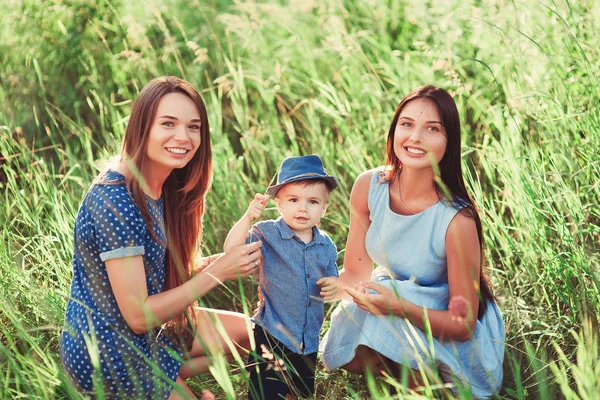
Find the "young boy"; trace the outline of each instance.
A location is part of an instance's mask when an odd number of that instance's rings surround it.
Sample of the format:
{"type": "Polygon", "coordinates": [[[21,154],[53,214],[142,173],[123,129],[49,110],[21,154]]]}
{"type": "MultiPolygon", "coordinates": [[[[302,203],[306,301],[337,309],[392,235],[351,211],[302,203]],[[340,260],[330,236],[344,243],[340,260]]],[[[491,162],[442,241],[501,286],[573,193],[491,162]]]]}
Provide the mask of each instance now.
{"type": "Polygon", "coordinates": [[[324,318],[324,301],[333,299],[334,293],[321,297],[317,281],[328,276],[338,276],[336,247],[332,240],[317,227],[328,206],[330,194],[338,185],[335,177],[328,175],[318,155],[286,158],[280,166],[277,183],[267,189],[268,195],[256,194],[243,217],[231,228],[224,245],[225,251],[234,246],[248,242],[262,241],[263,269],[254,274],[264,299],[261,309],[252,317],[257,354],[251,352],[248,362],[250,373],[249,399],[274,399],[296,397],[314,397],[315,370],[320,329],[324,318]],[[261,221],[252,226],[254,220],[261,217],[270,196],[274,198],[281,217],[276,220],[261,221]]]}

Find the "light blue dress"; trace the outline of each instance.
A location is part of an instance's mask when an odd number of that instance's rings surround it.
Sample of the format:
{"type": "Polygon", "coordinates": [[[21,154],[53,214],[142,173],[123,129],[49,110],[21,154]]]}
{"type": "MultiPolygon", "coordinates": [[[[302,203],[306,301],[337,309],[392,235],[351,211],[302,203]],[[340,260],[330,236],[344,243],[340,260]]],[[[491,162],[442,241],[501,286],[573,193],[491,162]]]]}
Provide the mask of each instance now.
{"type": "MultiPolygon", "coordinates": [[[[486,313],[477,321],[473,338],[466,342],[442,341],[430,337],[417,327],[398,317],[378,316],[359,309],[353,302],[345,300],[333,311],[330,328],[321,344],[322,360],[328,371],[342,366],[354,359],[357,346],[363,345],[373,349],[397,363],[419,370],[419,365],[436,368],[444,380],[465,387],[470,385],[473,395],[478,398],[489,397],[501,388],[505,335],[504,326],[499,309],[494,302],[488,302],[486,313]]],[[[447,310],[449,299],[445,239],[447,228],[458,211],[452,204],[442,201],[415,215],[398,215],[390,209],[389,183],[380,182],[381,172],[375,171],[371,180],[368,198],[371,224],[366,235],[366,248],[370,257],[378,266],[373,273],[372,280],[397,291],[400,296],[420,306],[436,310],[447,310]]]]}

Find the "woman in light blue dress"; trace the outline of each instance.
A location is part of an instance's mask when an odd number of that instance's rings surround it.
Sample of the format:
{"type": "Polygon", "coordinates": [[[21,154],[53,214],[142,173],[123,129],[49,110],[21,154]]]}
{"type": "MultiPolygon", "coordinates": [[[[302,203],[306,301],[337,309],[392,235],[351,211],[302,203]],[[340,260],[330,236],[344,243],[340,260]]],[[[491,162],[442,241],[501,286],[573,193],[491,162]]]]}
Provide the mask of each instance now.
{"type": "Polygon", "coordinates": [[[398,376],[408,367],[410,387],[417,387],[435,376],[450,384],[454,392],[470,391],[475,398],[490,397],[501,388],[505,336],[502,318],[492,295],[482,267],[482,228],[479,216],[462,178],[460,147],[460,122],[455,102],[445,90],[431,86],[425,86],[412,91],[399,104],[390,128],[387,143],[387,161],[384,167],[365,172],[357,178],[351,194],[352,216],[344,263],[339,279],[327,278],[322,280],[322,296],[334,290],[342,301],[332,314],[330,328],[321,345],[322,359],[327,370],[342,368],[355,373],[378,373],[385,370],[398,376]]]}

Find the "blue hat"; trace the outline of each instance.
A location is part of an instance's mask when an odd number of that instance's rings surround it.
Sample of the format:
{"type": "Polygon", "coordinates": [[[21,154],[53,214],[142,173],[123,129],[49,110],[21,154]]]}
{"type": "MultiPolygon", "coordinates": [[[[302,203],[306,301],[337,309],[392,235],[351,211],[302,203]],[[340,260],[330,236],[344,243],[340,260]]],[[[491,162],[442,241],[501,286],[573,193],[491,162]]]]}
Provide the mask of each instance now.
{"type": "Polygon", "coordinates": [[[305,156],[285,158],[280,166],[276,185],[270,186],[266,191],[271,197],[275,197],[280,189],[287,184],[298,181],[312,179],[324,179],[330,183],[332,190],[339,186],[336,178],[327,174],[327,172],[324,168],[320,157],[315,154],[305,156]]]}

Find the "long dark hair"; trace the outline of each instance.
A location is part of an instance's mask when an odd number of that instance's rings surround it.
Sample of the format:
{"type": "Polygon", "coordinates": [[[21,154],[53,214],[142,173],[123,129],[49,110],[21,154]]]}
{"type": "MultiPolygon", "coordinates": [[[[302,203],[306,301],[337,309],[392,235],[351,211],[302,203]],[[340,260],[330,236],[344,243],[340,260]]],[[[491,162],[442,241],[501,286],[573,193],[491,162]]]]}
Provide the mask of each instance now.
{"type": "Polygon", "coordinates": [[[424,99],[435,105],[441,118],[447,137],[447,142],[445,152],[437,167],[440,175],[436,183],[436,190],[439,198],[450,200],[456,208],[474,220],[478,234],[480,249],[480,263],[481,271],[479,284],[480,300],[478,318],[483,316],[487,307],[487,300],[494,300],[490,287],[490,283],[484,271],[484,245],[482,225],[477,208],[467,190],[463,179],[461,161],[461,131],[459,114],[454,99],[446,90],[430,85],[426,85],[415,89],[403,98],[397,108],[389,130],[386,149],[387,156],[384,181],[390,182],[397,178],[403,167],[394,150],[394,141],[397,122],[402,111],[409,102],[420,99],[424,99]]]}
{"type": "MultiPolygon", "coordinates": [[[[165,224],[167,243],[162,243],[166,248],[166,276],[164,290],[175,288],[190,279],[193,266],[192,260],[199,248],[202,236],[202,219],[204,214],[206,193],[210,187],[212,178],[212,158],[208,119],[205,105],[200,95],[192,85],[177,77],[167,76],[154,79],[142,89],[134,103],[126,131],[122,148],[121,160],[130,163],[138,171],[142,171],[144,166],[148,162],[146,149],[150,130],[160,101],[164,95],[171,93],[180,93],[190,98],[195,103],[201,118],[200,126],[201,144],[190,162],[183,168],[173,170],[164,183],[163,188],[165,211],[165,224]]],[[[161,242],[154,231],[152,217],[144,200],[145,195],[138,179],[134,178],[128,184],[128,188],[141,212],[149,230],[157,241],[161,242]]],[[[170,329],[183,334],[189,341],[189,332],[184,329],[188,324],[185,314],[177,315],[169,323],[170,329]]],[[[191,305],[188,310],[191,318],[195,323],[196,317],[191,305]]]]}

